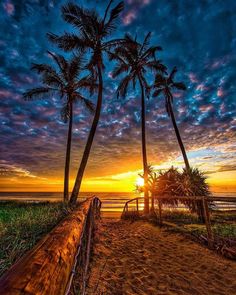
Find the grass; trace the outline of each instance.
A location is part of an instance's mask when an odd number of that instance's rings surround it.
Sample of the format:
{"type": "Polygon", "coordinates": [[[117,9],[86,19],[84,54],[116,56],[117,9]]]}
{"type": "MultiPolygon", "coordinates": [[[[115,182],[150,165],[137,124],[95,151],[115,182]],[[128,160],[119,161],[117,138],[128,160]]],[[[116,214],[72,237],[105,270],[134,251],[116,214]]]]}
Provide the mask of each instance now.
{"type": "Polygon", "coordinates": [[[0,276],[20,257],[28,250],[30,249],[47,233],[68,213],[68,209],[66,205],[62,203],[50,203],[46,202],[42,203],[28,203],[9,201],[4,202],[0,202],[0,276]]]}
{"type": "MultiPolygon", "coordinates": [[[[181,227],[185,230],[197,236],[204,235],[206,237],[207,233],[205,224],[199,223],[198,219],[196,214],[193,214],[188,211],[174,210],[163,210],[163,221],[169,221],[181,227]]],[[[213,212],[210,217],[212,229],[214,237],[222,239],[231,239],[236,240],[236,211],[231,211],[233,212],[227,211],[229,212],[213,212]]]]}

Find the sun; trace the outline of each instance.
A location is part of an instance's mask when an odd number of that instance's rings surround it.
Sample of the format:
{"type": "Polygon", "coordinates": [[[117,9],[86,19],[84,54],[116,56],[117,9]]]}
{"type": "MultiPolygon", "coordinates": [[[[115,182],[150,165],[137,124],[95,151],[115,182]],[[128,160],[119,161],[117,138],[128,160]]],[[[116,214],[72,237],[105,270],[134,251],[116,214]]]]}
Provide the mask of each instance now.
{"type": "Polygon", "coordinates": [[[140,177],[138,179],[137,177],[136,184],[137,186],[142,187],[144,186],[144,179],[140,177]]]}

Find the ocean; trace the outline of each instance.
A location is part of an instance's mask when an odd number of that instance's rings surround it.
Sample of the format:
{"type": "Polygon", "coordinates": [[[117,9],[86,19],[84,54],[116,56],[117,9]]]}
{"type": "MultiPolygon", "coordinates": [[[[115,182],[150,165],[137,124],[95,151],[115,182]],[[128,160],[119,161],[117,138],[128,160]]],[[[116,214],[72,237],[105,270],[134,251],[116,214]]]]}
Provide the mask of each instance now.
{"type": "MultiPolygon", "coordinates": [[[[99,197],[102,202],[102,206],[101,211],[103,216],[108,217],[113,217],[115,216],[120,217],[124,207],[125,203],[129,200],[135,198],[140,197],[140,194],[133,192],[109,192],[111,193],[103,192],[105,193],[99,192],[88,192],[86,193],[80,193],[78,200],[82,201],[89,197],[94,196],[99,197]]],[[[7,200],[12,200],[32,202],[40,202],[44,201],[57,202],[63,200],[63,193],[59,192],[0,192],[0,201],[7,200]]],[[[236,192],[212,192],[213,196],[224,197],[236,197],[236,192]]]]}
{"type": "MultiPolygon", "coordinates": [[[[131,199],[138,197],[140,197],[140,195],[134,192],[129,193],[125,192],[124,193],[116,192],[109,193],[95,192],[88,192],[86,193],[80,193],[78,200],[82,201],[89,197],[93,196],[97,196],[102,202],[102,206],[101,211],[103,216],[109,217],[110,216],[114,217],[115,216],[120,217],[121,213],[126,202],[131,199]]],[[[0,192],[0,201],[7,200],[12,200],[32,202],[37,202],[37,201],[41,202],[43,201],[58,202],[63,200],[63,192],[0,192]]]]}

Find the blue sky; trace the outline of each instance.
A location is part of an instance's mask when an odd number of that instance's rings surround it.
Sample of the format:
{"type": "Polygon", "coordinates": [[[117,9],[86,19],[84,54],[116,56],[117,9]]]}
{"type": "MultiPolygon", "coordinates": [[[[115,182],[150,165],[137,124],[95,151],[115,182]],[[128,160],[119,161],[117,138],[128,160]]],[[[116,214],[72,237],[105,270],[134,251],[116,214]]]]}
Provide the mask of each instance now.
{"type": "MultiPolygon", "coordinates": [[[[137,34],[140,41],[148,31],[152,32],[152,44],[163,46],[163,50],[158,56],[170,69],[174,66],[178,67],[177,79],[184,81],[188,88],[185,93],[175,92],[174,108],[177,120],[192,165],[200,167],[209,174],[209,178],[213,178],[223,171],[225,179],[230,178],[232,183],[235,173],[236,146],[235,142],[236,128],[235,70],[236,62],[236,2],[231,0],[125,0],[125,8],[114,36],[121,36],[126,32],[137,34]]],[[[27,0],[3,0],[0,4],[0,61],[0,73],[1,169],[1,185],[5,190],[29,185],[29,189],[34,189],[35,184],[42,183],[42,191],[47,183],[62,183],[67,125],[61,122],[60,115],[61,101],[57,98],[31,102],[22,101],[22,92],[39,84],[38,77],[29,70],[32,62],[51,62],[46,50],[58,51],[47,41],[46,32],[60,33],[73,28],[64,23],[60,15],[60,7],[65,1],[27,0]]],[[[85,176],[90,183],[98,177],[108,178],[112,175],[122,175],[128,171],[138,171],[141,167],[140,104],[139,90],[134,93],[131,89],[126,99],[117,100],[115,93],[118,81],[110,78],[111,65],[107,62],[104,74],[105,88],[103,109],[98,130],[85,176]]],[[[166,115],[163,98],[147,100],[148,161],[157,167],[174,164],[181,167],[183,163],[170,120],[166,115]]],[[[73,134],[73,147],[72,178],[76,172],[91,123],[92,116],[79,105],[76,108],[76,115],[73,134]]],[[[107,1],[79,1],[87,7],[95,8],[102,14],[107,1]]]]}

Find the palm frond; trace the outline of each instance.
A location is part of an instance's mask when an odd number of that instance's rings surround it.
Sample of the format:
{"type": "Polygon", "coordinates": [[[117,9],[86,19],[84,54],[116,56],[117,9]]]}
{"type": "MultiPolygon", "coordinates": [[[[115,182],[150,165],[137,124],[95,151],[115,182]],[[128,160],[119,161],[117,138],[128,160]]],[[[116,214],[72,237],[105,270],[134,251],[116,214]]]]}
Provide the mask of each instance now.
{"type": "Polygon", "coordinates": [[[62,80],[59,78],[61,77],[45,74],[43,75],[42,76],[42,80],[43,84],[47,85],[49,87],[53,87],[57,89],[58,90],[64,88],[64,84],[62,80]]]}
{"type": "MultiPolygon", "coordinates": [[[[106,35],[111,33],[116,27],[116,22],[118,18],[118,17],[123,10],[124,8],[124,3],[122,0],[116,7],[111,10],[109,19],[107,23],[105,24],[104,29],[104,34],[106,35]]],[[[112,2],[108,3],[111,4],[111,3],[112,2]]]]}
{"type": "Polygon", "coordinates": [[[107,41],[103,43],[102,48],[103,49],[107,51],[111,49],[115,48],[119,46],[125,46],[126,43],[127,45],[127,40],[122,38],[117,38],[119,39],[114,39],[107,41]]]}
{"type": "Polygon", "coordinates": [[[51,56],[58,66],[60,70],[60,71],[63,76],[65,80],[68,80],[68,73],[69,65],[67,61],[62,55],[53,53],[49,51],[47,51],[50,56],[51,56]]]}
{"type": "Polygon", "coordinates": [[[157,73],[155,77],[155,81],[154,83],[156,84],[153,84],[157,87],[161,87],[165,85],[166,83],[166,78],[161,74],[157,73]]]}
{"type": "Polygon", "coordinates": [[[168,78],[168,81],[169,83],[173,81],[174,78],[176,73],[177,73],[177,67],[175,66],[172,70],[168,78]]]}
{"type": "Polygon", "coordinates": [[[78,81],[77,81],[75,85],[74,85],[76,89],[79,89],[84,90],[82,89],[89,91],[91,97],[92,96],[98,88],[98,83],[96,83],[96,80],[90,75],[87,76],[82,78],[78,81]]]}
{"type": "Polygon", "coordinates": [[[31,70],[33,70],[37,72],[39,74],[46,73],[54,75],[57,75],[56,71],[49,65],[45,64],[39,64],[33,63],[31,67],[31,70]]]}
{"type": "Polygon", "coordinates": [[[83,15],[85,18],[85,12],[82,7],[79,6],[73,3],[70,2],[65,5],[63,5],[61,9],[62,15],[64,20],[69,23],[78,28],[84,27],[83,26],[83,15]]]}
{"type": "Polygon", "coordinates": [[[69,118],[70,118],[70,107],[69,102],[68,102],[64,104],[61,110],[61,118],[64,123],[67,123],[69,118]]]}
{"type": "Polygon", "coordinates": [[[38,87],[33,89],[27,90],[27,91],[23,93],[23,98],[28,101],[30,100],[37,99],[42,99],[47,98],[55,93],[55,89],[54,89],[47,87],[38,87]]]}
{"type": "Polygon", "coordinates": [[[90,100],[86,98],[79,93],[77,92],[75,92],[75,96],[76,100],[77,100],[87,108],[87,109],[90,113],[94,113],[95,109],[95,107],[94,103],[90,100]]]}
{"type": "Polygon", "coordinates": [[[153,92],[152,96],[155,97],[159,96],[163,91],[163,89],[157,89],[153,92]]]}
{"type": "Polygon", "coordinates": [[[125,64],[127,63],[123,63],[121,64],[117,64],[113,70],[112,73],[112,77],[115,78],[121,74],[126,72],[126,74],[129,70],[129,65],[125,64]]]}
{"type": "Polygon", "coordinates": [[[142,45],[140,49],[139,54],[141,55],[143,51],[146,51],[148,46],[150,42],[151,36],[151,32],[147,32],[149,33],[146,35],[142,45]]]}
{"type": "Polygon", "coordinates": [[[119,85],[117,89],[117,97],[118,99],[121,95],[124,99],[126,96],[128,87],[130,82],[131,82],[132,78],[130,75],[127,75],[127,76],[123,78],[119,85]]]}
{"type": "Polygon", "coordinates": [[[141,59],[142,58],[147,60],[149,58],[153,58],[154,60],[156,59],[156,55],[155,55],[157,51],[161,51],[163,49],[159,46],[153,46],[149,48],[141,55],[141,59]]]}
{"type": "Polygon", "coordinates": [[[53,43],[54,43],[60,48],[66,51],[78,50],[81,52],[88,48],[91,48],[92,44],[88,39],[84,39],[79,37],[75,34],[69,33],[65,33],[64,35],[60,36],[57,35],[52,33],[48,33],[47,35],[49,40],[53,43]]]}
{"type": "Polygon", "coordinates": [[[81,71],[84,67],[84,61],[83,56],[82,54],[76,55],[74,54],[73,58],[70,60],[69,64],[68,75],[69,81],[73,81],[76,77],[81,71]]]}
{"type": "Polygon", "coordinates": [[[179,90],[186,90],[187,89],[185,84],[182,82],[173,82],[172,86],[173,84],[173,88],[174,87],[179,90]]]}

